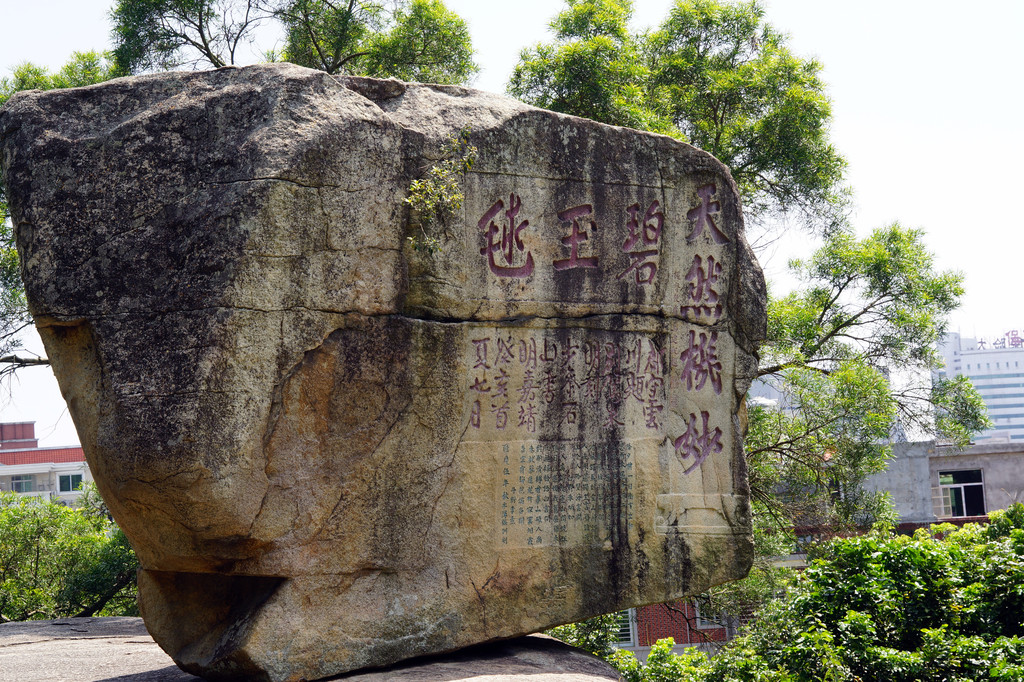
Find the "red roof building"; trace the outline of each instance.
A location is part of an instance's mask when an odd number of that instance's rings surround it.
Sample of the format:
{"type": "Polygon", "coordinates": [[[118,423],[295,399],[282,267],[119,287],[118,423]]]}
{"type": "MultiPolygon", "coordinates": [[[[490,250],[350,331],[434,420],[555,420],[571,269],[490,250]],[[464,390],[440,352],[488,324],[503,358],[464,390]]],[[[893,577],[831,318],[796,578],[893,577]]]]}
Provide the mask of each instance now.
{"type": "Polygon", "coordinates": [[[0,492],[12,492],[20,495],[51,498],[70,503],[79,497],[81,484],[92,479],[82,448],[78,446],[56,447],[39,447],[32,422],[0,423],[0,492]]]}

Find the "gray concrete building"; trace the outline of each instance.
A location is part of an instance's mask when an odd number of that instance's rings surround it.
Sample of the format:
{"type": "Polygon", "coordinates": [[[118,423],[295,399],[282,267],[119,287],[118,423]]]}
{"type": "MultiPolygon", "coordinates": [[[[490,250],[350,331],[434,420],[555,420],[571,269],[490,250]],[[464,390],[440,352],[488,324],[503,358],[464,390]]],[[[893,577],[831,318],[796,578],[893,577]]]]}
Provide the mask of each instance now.
{"type": "Polygon", "coordinates": [[[962,450],[952,446],[938,444],[934,441],[894,444],[894,457],[887,471],[870,477],[864,485],[869,490],[890,492],[902,524],[927,524],[945,521],[964,521],[984,517],[988,512],[1005,508],[1016,502],[1024,502],[1024,442],[1003,440],[979,443],[962,450]]]}

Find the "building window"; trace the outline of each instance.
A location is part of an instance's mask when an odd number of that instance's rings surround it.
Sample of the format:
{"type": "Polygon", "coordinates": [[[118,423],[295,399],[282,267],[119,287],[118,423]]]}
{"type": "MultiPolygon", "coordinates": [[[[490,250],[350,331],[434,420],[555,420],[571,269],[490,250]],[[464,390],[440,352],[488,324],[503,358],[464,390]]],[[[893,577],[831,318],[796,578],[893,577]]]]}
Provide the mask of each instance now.
{"type": "Polygon", "coordinates": [[[27,493],[33,491],[33,475],[19,475],[11,477],[12,490],[17,493],[27,493]]]}
{"type": "Polygon", "coordinates": [[[81,490],[82,480],[82,474],[72,474],[68,475],[59,475],[59,492],[69,492],[81,490]]]}
{"type": "Polygon", "coordinates": [[[709,629],[724,628],[726,619],[725,615],[721,612],[717,613],[707,614],[705,608],[705,613],[702,613],[701,605],[699,599],[694,599],[693,603],[695,615],[695,627],[699,629],[709,629]]]}
{"type": "Polygon", "coordinates": [[[972,470],[946,471],[939,471],[939,479],[942,507],[942,516],[949,517],[980,516],[985,515],[984,490],[982,472],[979,468],[972,470]]]}
{"type": "Polygon", "coordinates": [[[637,646],[636,624],[637,618],[636,609],[631,608],[615,614],[617,619],[616,645],[623,647],[633,647],[637,646]]]}

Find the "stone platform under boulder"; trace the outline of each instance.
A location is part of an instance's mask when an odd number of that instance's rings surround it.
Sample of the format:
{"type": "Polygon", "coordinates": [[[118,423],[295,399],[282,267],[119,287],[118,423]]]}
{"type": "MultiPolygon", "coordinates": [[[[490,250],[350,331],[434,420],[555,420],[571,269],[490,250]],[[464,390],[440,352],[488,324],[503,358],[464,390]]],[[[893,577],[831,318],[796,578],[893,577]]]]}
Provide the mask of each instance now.
{"type": "MultiPolygon", "coordinates": [[[[141,618],[71,618],[56,620],[0,624],[0,682],[174,682],[197,681],[201,679],[179,669],[170,657],[159,648],[146,630],[141,618]]],[[[417,658],[391,667],[330,678],[350,682],[425,682],[471,680],[478,682],[596,682],[621,679],[615,670],[596,657],[546,636],[534,635],[495,643],[478,645],[449,654],[417,658]]]]}

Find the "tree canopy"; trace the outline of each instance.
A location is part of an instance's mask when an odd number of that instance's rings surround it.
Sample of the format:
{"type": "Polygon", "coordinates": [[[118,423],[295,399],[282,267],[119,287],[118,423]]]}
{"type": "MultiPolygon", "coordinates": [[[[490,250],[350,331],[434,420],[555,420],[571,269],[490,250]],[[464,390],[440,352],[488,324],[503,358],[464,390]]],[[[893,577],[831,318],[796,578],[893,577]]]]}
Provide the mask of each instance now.
{"type": "Polygon", "coordinates": [[[798,57],[787,48],[785,36],[764,22],[764,8],[757,2],[736,3],[713,0],[677,0],[665,21],[654,30],[634,35],[627,26],[633,10],[632,0],[566,0],[566,7],[551,23],[555,41],[524,50],[507,88],[509,93],[531,104],[616,125],[624,125],[672,135],[707,150],[729,166],[743,194],[745,214],[756,222],[780,214],[800,215],[806,224],[826,233],[842,225],[846,193],[843,181],[845,162],[828,140],[831,109],[817,61],[798,57]]]}
{"type": "Polygon", "coordinates": [[[271,57],[336,74],[364,75],[453,84],[467,82],[479,70],[472,58],[473,52],[467,24],[439,0],[399,0],[391,3],[351,0],[120,0],[112,12],[115,63],[119,73],[124,74],[183,67],[220,67],[236,63],[247,56],[244,50],[255,43],[259,26],[276,21],[284,31],[284,47],[265,51],[271,57]]]}
{"type": "Polygon", "coordinates": [[[794,55],[786,45],[786,36],[765,22],[763,5],[755,1],[738,3],[715,0],[680,0],[674,4],[666,20],[643,41],[652,71],[649,89],[660,93],[659,101],[668,103],[668,115],[690,143],[708,151],[728,165],[743,194],[745,212],[754,216],[800,212],[810,224],[826,230],[840,225],[844,201],[843,174],[846,164],[827,138],[832,109],[820,75],[821,63],[794,55]]]}
{"type": "Polygon", "coordinates": [[[125,75],[154,70],[166,70],[186,66],[206,65],[217,68],[232,64],[242,57],[240,49],[252,44],[256,27],[272,18],[273,13],[263,0],[119,0],[110,15],[113,25],[114,58],[118,74],[125,75]]]}
{"type": "Polygon", "coordinates": [[[287,61],[332,73],[344,73],[377,77],[394,77],[405,80],[451,84],[466,83],[479,70],[472,58],[473,51],[467,25],[459,16],[447,9],[440,0],[413,0],[399,5],[395,11],[389,12],[380,4],[355,2],[335,3],[318,0],[292,0],[278,10],[277,15],[285,26],[287,39],[281,57],[287,61]]]}
{"type": "Polygon", "coordinates": [[[650,85],[651,73],[641,40],[631,34],[628,25],[633,6],[632,0],[569,0],[567,8],[553,19],[550,26],[555,35],[555,41],[524,50],[509,82],[508,93],[535,106],[613,124],[658,132],[683,137],[667,115],[667,103],[653,99],[650,85]]]}

